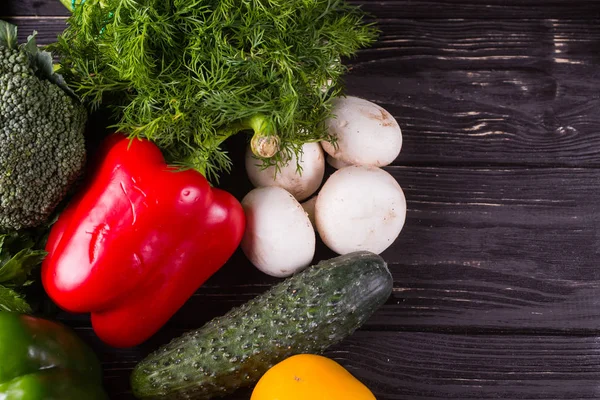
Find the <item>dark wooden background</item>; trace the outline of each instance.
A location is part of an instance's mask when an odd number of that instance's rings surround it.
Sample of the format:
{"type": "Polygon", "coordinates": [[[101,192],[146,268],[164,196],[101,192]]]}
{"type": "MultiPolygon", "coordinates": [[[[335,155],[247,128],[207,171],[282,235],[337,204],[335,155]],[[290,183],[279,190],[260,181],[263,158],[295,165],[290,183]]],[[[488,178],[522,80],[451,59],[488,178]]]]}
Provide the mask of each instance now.
{"type": "MultiPolygon", "coordinates": [[[[346,91],[379,103],[396,117],[405,133],[402,154],[388,170],[404,188],[408,203],[407,223],[398,241],[384,255],[395,278],[393,295],[362,329],[327,353],[369,386],[380,400],[479,399],[600,399],[600,272],[598,262],[600,247],[600,2],[588,0],[377,0],[354,1],[375,16],[382,32],[379,42],[353,60],[346,91]]],[[[90,329],[87,316],[59,315],[95,348],[104,365],[105,384],[113,399],[131,399],[127,377],[137,361],[151,350],[184,331],[195,327],[260,293],[276,281],[255,271],[238,251],[231,261],[197,292],[158,335],[138,348],[117,351],[101,344],[90,329]]],[[[41,44],[50,43],[64,27],[67,14],[58,0],[0,0],[0,15],[19,25],[21,39],[37,29],[41,44]]],[[[243,170],[237,169],[227,185],[240,197],[247,188],[243,170]]],[[[250,391],[241,391],[231,399],[248,399],[250,391]]],[[[319,258],[333,255],[320,245],[319,258]]]]}

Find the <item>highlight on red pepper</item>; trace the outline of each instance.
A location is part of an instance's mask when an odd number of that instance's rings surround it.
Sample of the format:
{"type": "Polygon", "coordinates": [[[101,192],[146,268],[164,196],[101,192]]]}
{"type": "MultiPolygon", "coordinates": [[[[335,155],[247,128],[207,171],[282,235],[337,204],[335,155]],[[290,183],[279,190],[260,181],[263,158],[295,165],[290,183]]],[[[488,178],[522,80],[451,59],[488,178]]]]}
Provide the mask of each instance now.
{"type": "Polygon", "coordinates": [[[158,147],[150,141],[142,139],[129,140],[124,135],[116,134],[108,138],[99,153],[99,160],[86,185],[65,209],[51,230],[46,247],[48,254],[42,266],[42,282],[47,293],[58,306],[70,312],[80,313],[91,312],[92,326],[100,339],[115,347],[128,347],[140,344],[159,330],[202,284],[228,260],[240,243],[245,227],[245,217],[240,203],[229,193],[211,187],[203,175],[194,170],[177,171],[167,165],[158,147]]]}

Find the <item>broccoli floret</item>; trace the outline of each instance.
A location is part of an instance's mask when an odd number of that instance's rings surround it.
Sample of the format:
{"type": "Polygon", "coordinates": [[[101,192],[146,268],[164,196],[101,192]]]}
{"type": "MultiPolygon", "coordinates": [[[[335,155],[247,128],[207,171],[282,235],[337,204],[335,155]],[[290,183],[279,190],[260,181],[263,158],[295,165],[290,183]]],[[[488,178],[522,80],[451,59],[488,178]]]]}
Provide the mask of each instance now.
{"type": "Polygon", "coordinates": [[[38,51],[33,34],[26,45],[18,46],[16,42],[16,27],[0,20],[0,229],[19,229],[36,226],[45,222],[82,171],[86,157],[84,131],[87,115],[85,108],[63,86],[59,75],[54,74],[51,57],[48,53],[38,51]]]}

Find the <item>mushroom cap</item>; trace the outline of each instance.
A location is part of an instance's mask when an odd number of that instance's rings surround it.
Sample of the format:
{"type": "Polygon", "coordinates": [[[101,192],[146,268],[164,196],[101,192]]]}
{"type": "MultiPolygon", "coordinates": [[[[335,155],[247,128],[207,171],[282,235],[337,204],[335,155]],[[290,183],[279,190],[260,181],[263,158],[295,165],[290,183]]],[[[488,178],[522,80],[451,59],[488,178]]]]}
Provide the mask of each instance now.
{"type": "Polygon", "coordinates": [[[340,169],[330,176],[320,191],[316,201],[315,210],[315,218],[317,230],[324,243],[332,250],[339,254],[346,254],[354,251],[365,250],[379,254],[393,244],[403,228],[406,216],[406,200],[403,192],[397,181],[387,172],[377,167],[361,166],[349,166],[340,169]]]}
{"type": "Polygon", "coordinates": [[[402,135],[400,127],[392,115],[383,108],[376,104],[360,98],[350,96],[346,97],[340,97],[333,100],[332,117],[327,120],[327,127],[331,135],[337,138],[337,147],[327,141],[322,143],[323,149],[334,158],[346,164],[359,165],[369,165],[381,167],[391,164],[399,155],[402,145],[402,135]]]}
{"type": "Polygon", "coordinates": [[[298,201],[287,191],[279,187],[271,186],[253,189],[245,196],[241,203],[245,211],[247,223],[246,230],[241,243],[241,247],[244,253],[254,266],[266,274],[277,277],[286,277],[308,266],[314,257],[316,241],[315,232],[311,223],[306,213],[298,201]]]}
{"type": "Polygon", "coordinates": [[[275,166],[265,168],[261,168],[261,161],[254,157],[253,153],[250,147],[247,148],[245,162],[248,178],[255,187],[276,186],[281,187],[289,192],[299,201],[306,199],[316,192],[323,180],[325,167],[324,154],[322,147],[319,143],[312,142],[302,145],[302,153],[299,164],[294,153],[286,165],[282,166],[278,172],[275,166]],[[297,169],[298,163],[302,169],[300,174],[297,169]]]}
{"type": "Polygon", "coordinates": [[[329,154],[328,154],[326,158],[326,160],[327,164],[328,164],[335,169],[340,169],[347,166],[353,165],[354,164],[349,164],[342,161],[333,157],[329,154]]]}

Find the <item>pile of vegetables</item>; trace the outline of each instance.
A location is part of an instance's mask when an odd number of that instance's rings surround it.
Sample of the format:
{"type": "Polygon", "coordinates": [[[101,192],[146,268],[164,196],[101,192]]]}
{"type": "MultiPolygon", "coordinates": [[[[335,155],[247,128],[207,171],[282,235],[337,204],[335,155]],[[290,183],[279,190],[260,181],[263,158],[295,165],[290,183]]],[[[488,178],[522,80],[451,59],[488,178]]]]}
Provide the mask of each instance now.
{"type": "Polygon", "coordinates": [[[402,148],[402,133],[396,121],[386,110],[364,99],[344,96],[341,83],[346,59],[374,41],[377,33],[360,9],[340,0],[59,0],[73,13],[64,32],[50,48],[59,59],[37,49],[34,33],[23,46],[16,43],[16,27],[0,21],[0,359],[14,367],[0,369],[0,398],[23,400],[82,398],[105,399],[98,362],[91,350],[63,325],[27,315],[35,311],[24,294],[39,275],[45,294],[65,312],[90,313],[93,329],[100,340],[113,347],[138,346],[157,332],[207,279],[226,263],[238,246],[259,270],[282,279],[267,292],[159,348],[136,366],[131,378],[132,392],[140,399],[209,399],[255,385],[251,400],[297,399],[325,393],[333,400],[373,400],[373,393],[340,365],[318,354],[352,334],[388,299],[394,282],[381,253],[393,243],[405,225],[406,199],[396,180],[382,168],[394,161],[402,148]],[[254,189],[241,200],[213,186],[234,162],[244,163],[254,189]],[[88,115],[101,108],[111,110],[114,123],[107,138],[88,137],[85,128],[88,115]],[[232,160],[227,151],[227,139],[241,131],[248,132],[245,160],[232,160]],[[340,256],[326,260],[313,260],[319,239],[340,256]],[[99,140],[103,143],[88,156],[85,145],[99,140]],[[326,162],[336,170],[330,177],[326,162]]]}
{"type": "Polygon", "coordinates": [[[299,161],[291,156],[279,171],[275,167],[264,168],[249,151],[246,156],[246,167],[249,179],[256,187],[241,201],[249,221],[242,243],[242,248],[249,259],[258,269],[272,276],[281,277],[289,276],[308,266],[313,258],[316,246],[315,229],[321,239],[330,249],[339,254],[365,250],[379,254],[392,245],[404,226],[406,215],[406,200],[402,189],[394,178],[382,168],[394,161],[400,152],[402,144],[401,128],[391,114],[381,107],[364,99],[349,96],[336,98],[334,102],[333,115],[324,123],[335,142],[309,143],[302,146],[303,154],[299,161]],[[329,164],[340,169],[327,178],[323,184],[325,163],[324,152],[328,153],[329,164]]]}

